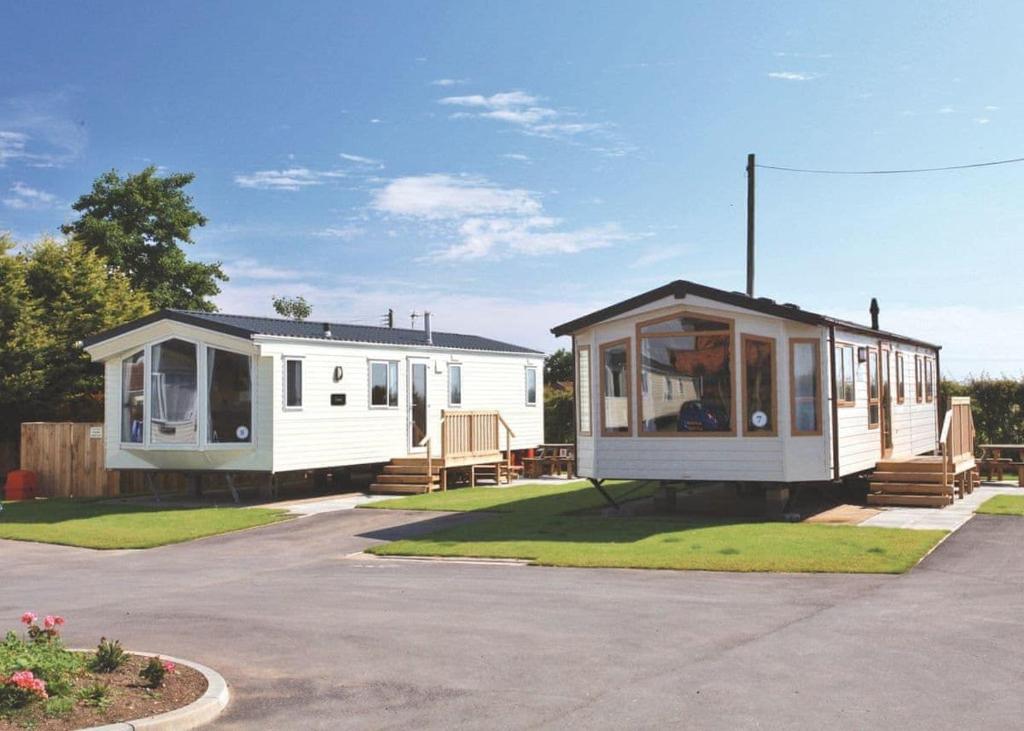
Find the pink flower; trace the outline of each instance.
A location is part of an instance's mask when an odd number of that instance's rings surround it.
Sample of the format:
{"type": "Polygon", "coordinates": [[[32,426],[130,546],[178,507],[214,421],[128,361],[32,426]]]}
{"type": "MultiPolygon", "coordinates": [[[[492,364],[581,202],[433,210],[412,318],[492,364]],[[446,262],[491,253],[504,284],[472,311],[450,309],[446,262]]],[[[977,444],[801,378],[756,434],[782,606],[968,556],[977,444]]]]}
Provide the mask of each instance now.
{"type": "Polygon", "coordinates": [[[65,624],[65,620],[62,616],[58,615],[57,614],[54,618],[55,623],[57,626],[61,626],[65,624]]]}
{"type": "Polygon", "coordinates": [[[20,671],[11,675],[6,682],[19,688],[35,694],[45,700],[48,696],[45,683],[42,679],[35,678],[31,671],[20,671]]]}
{"type": "Polygon", "coordinates": [[[166,672],[171,673],[175,670],[176,666],[174,662],[168,661],[163,662],[163,667],[166,672]]]}
{"type": "Polygon", "coordinates": [[[31,625],[37,619],[37,615],[30,611],[25,611],[21,617],[21,622],[27,625],[31,625]]]}
{"type": "Polygon", "coordinates": [[[56,625],[56,618],[52,615],[48,615],[44,618],[43,627],[48,630],[53,629],[56,625]]]}

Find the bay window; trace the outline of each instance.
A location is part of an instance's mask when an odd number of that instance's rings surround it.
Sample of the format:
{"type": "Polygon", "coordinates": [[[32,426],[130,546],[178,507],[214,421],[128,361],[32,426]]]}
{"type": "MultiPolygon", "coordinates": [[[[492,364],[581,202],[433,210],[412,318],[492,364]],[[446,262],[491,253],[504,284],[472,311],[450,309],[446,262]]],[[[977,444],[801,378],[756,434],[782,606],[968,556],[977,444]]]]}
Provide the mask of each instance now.
{"type": "Polygon", "coordinates": [[[251,441],[252,425],[252,390],[250,360],[248,355],[207,347],[208,439],[209,443],[247,443],[251,441]]]}
{"type": "Polygon", "coordinates": [[[713,320],[687,314],[681,314],[639,324],[637,328],[637,348],[640,371],[640,435],[665,434],[685,435],[715,433],[720,434],[733,434],[732,324],[727,321],[713,320]]]}
{"type": "Polygon", "coordinates": [[[822,431],[821,416],[821,390],[819,341],[815,339],[801,338],[790,339],[791,429],[793,436],[820,435],[822,431]]]}
{"type": "Polygon", "coordinates": [[[122,361],[121,402],[121,442],[141,444],[143,440],[145,388],[145,352],[141,350],[122,361]]]}
{"type": "Polygon", "coordinates": [[[575,386],[578,411],[578,430],[581,435],[590,436],[592,432],[590,372],[591,366],[590,360],[591,350],[590,345],[578,346],[577,353],[577,370],[575,386]]]}
{"type": "Polygon", "coordinates": [[[775,340],[771,338],[753,336],[744,334],[741,338],[741,344],[743,375],[743,397],[744,433],[749,436],[773,436],[777,435],[775,396],[776,391],[775,340]]]}
{"type": "Polygon", "coordinates": [[[194,343],[172,338],[152,346],[150,410],[150,443],[156,445],[178,445],[195,444],[197,440],[198,422],[196,409],[197,393],[197,349],[194,343]]]}

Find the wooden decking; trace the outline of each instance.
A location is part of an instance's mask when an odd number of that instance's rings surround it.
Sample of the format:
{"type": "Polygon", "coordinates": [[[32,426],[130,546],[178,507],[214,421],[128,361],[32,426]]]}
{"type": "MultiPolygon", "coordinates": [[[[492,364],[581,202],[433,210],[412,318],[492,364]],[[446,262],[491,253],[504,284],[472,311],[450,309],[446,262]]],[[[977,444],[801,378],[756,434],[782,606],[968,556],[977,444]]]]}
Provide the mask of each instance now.
{"type": "Polygon", "coordinates": [[[973,458],[963,459],[948,465],[944,456],[917,456],[908,458],[888,459],[879,461],[874,472],[869,478],[870,486],[867,498],[868,505],[879,506],[931,507],[942,508],[969,493],[981,482],[973,458]]]}

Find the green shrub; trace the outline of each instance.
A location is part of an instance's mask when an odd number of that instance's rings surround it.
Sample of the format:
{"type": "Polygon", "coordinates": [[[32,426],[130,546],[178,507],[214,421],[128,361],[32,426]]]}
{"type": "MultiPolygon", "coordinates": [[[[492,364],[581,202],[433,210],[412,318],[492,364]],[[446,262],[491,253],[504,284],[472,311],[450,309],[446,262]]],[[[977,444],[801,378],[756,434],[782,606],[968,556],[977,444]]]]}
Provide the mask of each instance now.
{"type": "Polygon", "coordinates": [[[139,674],[146,682],[149,688],[154,689],[161,687],[167,674],[174,671],[175,667],[174,663],[162,660],[158,655],[150,658],[145,667],[141,670],[139,674]]]}
{"type": "Polygon", "coordinates": [[[121,646],[120,642],[116,640],[110,641],[102,637],[95,654],[89,662],[89,667],[91,671],[102,673],[111,673],[115,671],[119,668],[127,661],[128,657],[121,646]]]}
{"type": "Polygon", "coordinates": [[[984,375],[980,377],[970,377],[963,381],[942,381],[940,391],[943,407],[947,408],[951,396],[967,396],[971,398],[973,415],[976,431],[976,443],[1007,443],[1024,444],[1024,378],[1014,379],[1005,377],[994,378],[984,375]]]}
{"type": "Polygon", "coordinates": [[[106,708],[112,701],[112,690],[108,684],[96,682],[81,688],[78,692],[78,699],[85,705],[100,709],[106,708]]]}
{"type": "Polygon", "coordinates": [[[72,711],[74,707],[74,701],[70,698],[62,696],[48,699],[44,704],[44,713],[47,717],[54,718],[60,718],[69,715],[72,711]]]}
{"type": "Polygon", "coordinates": [[[544,420],[545,442],[552,443],[569,443],[573,441],[575,436],[574,413],[574,401],[572,391],[546,387],[544,395],[544,420]]]}

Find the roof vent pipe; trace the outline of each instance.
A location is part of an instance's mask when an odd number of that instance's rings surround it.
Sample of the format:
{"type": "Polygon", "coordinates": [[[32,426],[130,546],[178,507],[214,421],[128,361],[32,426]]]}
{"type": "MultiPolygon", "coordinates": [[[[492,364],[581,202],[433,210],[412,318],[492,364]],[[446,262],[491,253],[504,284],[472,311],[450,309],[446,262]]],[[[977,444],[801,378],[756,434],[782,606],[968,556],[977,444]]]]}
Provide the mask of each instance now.
{"type": "Polygon", "coordinates": [[[427,345],[433,344],[432,338],[431,319],[431,313],[428,311],[424,311],[423,316],[424,322],[424,326],[426,341],[427,345]]]}
{"type": "Polygon", "coordinates": [[[332,338],[332,333],[330,323],[325,322],[323,325],[323,338],[332,338]]]}
{"type": "Polygon", "coordinates": [[[879,322],[878,317],[880,309],[876,298],[872,298],[871,301],[869,310],[871,317],[871,325],[872,329],[877,330],[879,329],[879,322]]]}

